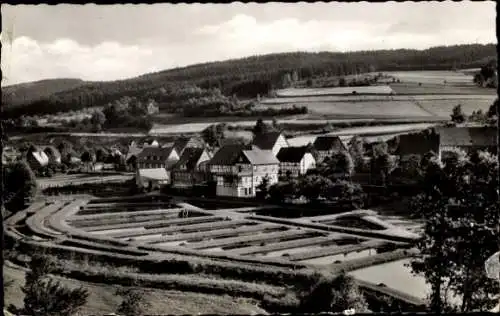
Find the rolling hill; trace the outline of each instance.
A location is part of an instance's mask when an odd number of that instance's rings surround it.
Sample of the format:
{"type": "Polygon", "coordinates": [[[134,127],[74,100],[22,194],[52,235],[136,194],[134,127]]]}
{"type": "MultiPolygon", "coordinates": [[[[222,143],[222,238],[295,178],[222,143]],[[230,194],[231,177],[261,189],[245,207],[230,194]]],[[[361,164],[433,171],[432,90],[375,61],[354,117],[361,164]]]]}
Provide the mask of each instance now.
{"type": "Polygon", "coordinates": [[[225,95],[236,95],[240,97],[254,97],[258,94],[264,95],[272,88],[281,86],[284,74],[295,72],[302,80],[324,76],[339,76],[374,71],[441,70],[450,70],[454,68],[479,68],[487,60],[496,58],[496,46],[492,44],[484,45],[474,44],[436,47],[423,50],[411,50],[407,49],[351,52],[345,53],[328,52],[310,53],[302,52],[273,54],[200,64],[151,73],[130,79],[106,82],[85,82],[80,80],[66,79],[47,80],[3,88],[5,96],[3,100],[5,117],[17,117],[21,115],[48,114],[80,109],[93,106],[101,106],[124,96],[148,98],[166,89],[171,89],[183,85],[196,85],[202,88],[218,87],[225,95]]]}
{"type": "Polygon", "coordinates": [[[49,79],[38,81],[18,84],[2,87],[2,103],[12,107],[28,104],[35,101],[49,97],[53,94],[67,90],[76,88],[85,84],[86,82],[80,79],[49,79]]]}

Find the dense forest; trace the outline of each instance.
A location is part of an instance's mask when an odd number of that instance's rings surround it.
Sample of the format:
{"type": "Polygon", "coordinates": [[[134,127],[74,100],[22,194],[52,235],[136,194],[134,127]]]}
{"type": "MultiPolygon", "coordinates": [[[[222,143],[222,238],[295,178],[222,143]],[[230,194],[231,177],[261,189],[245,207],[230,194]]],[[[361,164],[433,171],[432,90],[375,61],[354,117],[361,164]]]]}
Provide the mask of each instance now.
{"type": "Polygon", "coordinates": [[[351,74],[378,71],[417,70],[448,70],[480,67],[496,57],[496,46],[492,44],[486,45],[475,44],[454,46],[436,47],[424,50],[410,50],[406,49],[392,50],[366,51],[343,53],[326,52],[310,53],[305,52],[272,54],[225,61],[201,64],[143,75],[135,78],[109,82],[83,82],[63,90],[47,88],[47,91],[55,91],[46,96],[34,91],[31,97],[27,91],[19,94],[19,90],[29,84],[23,84],[4,88],[3,103],[3,117],[17,117],[21,115],[52,114],[94,106],[103,106],[124,96],[133,97],[146,100],[154,95],[161,108],[168,105],[168,98],[173,96],[159,97],[165,92],[188,86],[209,90],[216,87],[226,96],[235,96],[241,98],[253,98],[259,95],[265,95],[275,88],[282,88],[285,74],[292,74],[302,80],[314,78],[334,76],[345,76],[351,74]]]}

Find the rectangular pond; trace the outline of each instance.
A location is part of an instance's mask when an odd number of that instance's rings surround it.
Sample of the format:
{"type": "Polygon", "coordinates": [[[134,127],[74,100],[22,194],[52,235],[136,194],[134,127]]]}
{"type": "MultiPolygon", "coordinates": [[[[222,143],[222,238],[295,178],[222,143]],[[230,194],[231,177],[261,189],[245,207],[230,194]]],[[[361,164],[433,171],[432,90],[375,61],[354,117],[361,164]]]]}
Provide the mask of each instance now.
{"type": "MultiPolygon", "coordinates": [[[[360,280],[377,284],[383,283],[388,287],[403,292],[420,299],[425,300],[430,292],[430,285],[426,283],[425,278],[420,275],[413,275],[411,271],[411,267],[407,266],[411,261],[411,259],[400,260],[373,266],[349,272],[350,275],[360,280]]],[[[449,301],[457,303],[458,302],[457,298],[450,295],[449,301]]]]}

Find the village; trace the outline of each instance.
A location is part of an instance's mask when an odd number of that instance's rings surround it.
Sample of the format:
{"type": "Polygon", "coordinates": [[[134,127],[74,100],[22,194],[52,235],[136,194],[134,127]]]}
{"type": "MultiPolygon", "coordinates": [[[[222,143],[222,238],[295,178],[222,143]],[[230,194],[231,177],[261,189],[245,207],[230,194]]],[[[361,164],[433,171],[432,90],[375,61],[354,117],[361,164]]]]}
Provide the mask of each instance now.
{"type": "Polygon", "coordinates": [[[498,68],[494,2],[442,2],[423,3],[271,3],[112,5],[2,5],[2,128],[3,314],[10,316],[153,315],[261,315],[282,314],[451,313],[498,312],[500,297],[498,103],[498,68]]]}
{"type": "MultiPolygon", "coordinates": [[[[40,144],[28,149],[26,159],[32,169],[50,187],[61,173],[61,169],[67,172],[69,165],[82,173],[94,174],[113,171],[126,175],[132,173],[138,190],[149,192],[157,190],[174,189],[192,194],[194,187],[203,188],[204,194],[221,197],[246,198],[254,198],[258,195],[263,182],[267,188],[281,181],[296,179],[313,173],[316,169],[336,155],[344,153],[353,166],[352,170],[345,169],[336,174],[340,180],[348,173],[349,179],[357,180],[364,185],[376,185],[380,171],[370,170],[374,167],[370,162],[378,153],[377,148],[384,148],[392,163],[386,174],[398,181],[404,178],[410,182],[413,176],[407,166],[409,160],[414,159],[421,160],[425,155],[434,154],[440,161],[446,158],[447,153],[459,149],[468,152],[483,150],[496,154],[496,128],[485,126],[439,126],[420,131],[396,136],[390,139],[364,145],[361,153],[365,168],[354,168],[353,157],[355,142],[349,143],[337,136],[318,136],[313,143],[303,146],[290,146],[282,132],[274,131],[259,133],[249,144],[228,144],[219,148],[208,146],[200,135],[189,137],[179,137],[172,142],[159,143],[156,139],[149,137],[142,144],[132,140],[124,153],[113,147],[106,149],[101,146],[96,150],[85,151],[79,156],[62,157],[58,146],[40,144]],[[374,177],[367,176],[378,172],[374,177]],[[47,171],[51,177],[46,177],[47,171]]],[[[20,156],[14,147],[5,147],[2,156],[4,164],[14,161],[20,156]]],[[[63,180],[62,184],[73,184],[63,180]]],[[[362,137],[357,137],[362,143],[362,137]]]]}

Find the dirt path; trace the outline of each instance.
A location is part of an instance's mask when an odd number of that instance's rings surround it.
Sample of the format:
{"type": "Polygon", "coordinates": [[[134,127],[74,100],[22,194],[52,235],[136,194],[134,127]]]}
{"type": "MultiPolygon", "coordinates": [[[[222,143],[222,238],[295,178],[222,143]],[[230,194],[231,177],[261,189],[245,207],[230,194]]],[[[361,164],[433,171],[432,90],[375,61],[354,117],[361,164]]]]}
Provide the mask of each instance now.
{"type": "MultiPolygon", "coordinates": [[[[147,288],[145,289],[148,299],[153,304],[147,312],[154,315],[167,314],[180,315],[191,314],[195,315],[199,313],[206,314],[243,314],[247,315],[254,314],[263,314],[266,312],[255,305],[256,303],[248,299],[238,298],[227,296],[208,295],[190,292],[171,291],[147,288]]],[[[54,278],[60,281],[65,285],[69,287],[73,287],[82,286],[88,289],[90,295],[87,303],[80,312],[80,315],[100,315],[115,312],[121,301],[121,298],[115,295],[116,289],[121,287],[115,285],[91,283],[78,281],[62,277],[56,276],[54,278]]],[[[13,280],[13,284],[6,288],[4,293],[5,297],[5,306],[12,304],[18,307],[22,307],[24,294],[20,289],[24,282],[25,269],[11,264],[3,266],[4,280],[7,281],[13,280]]]]}

